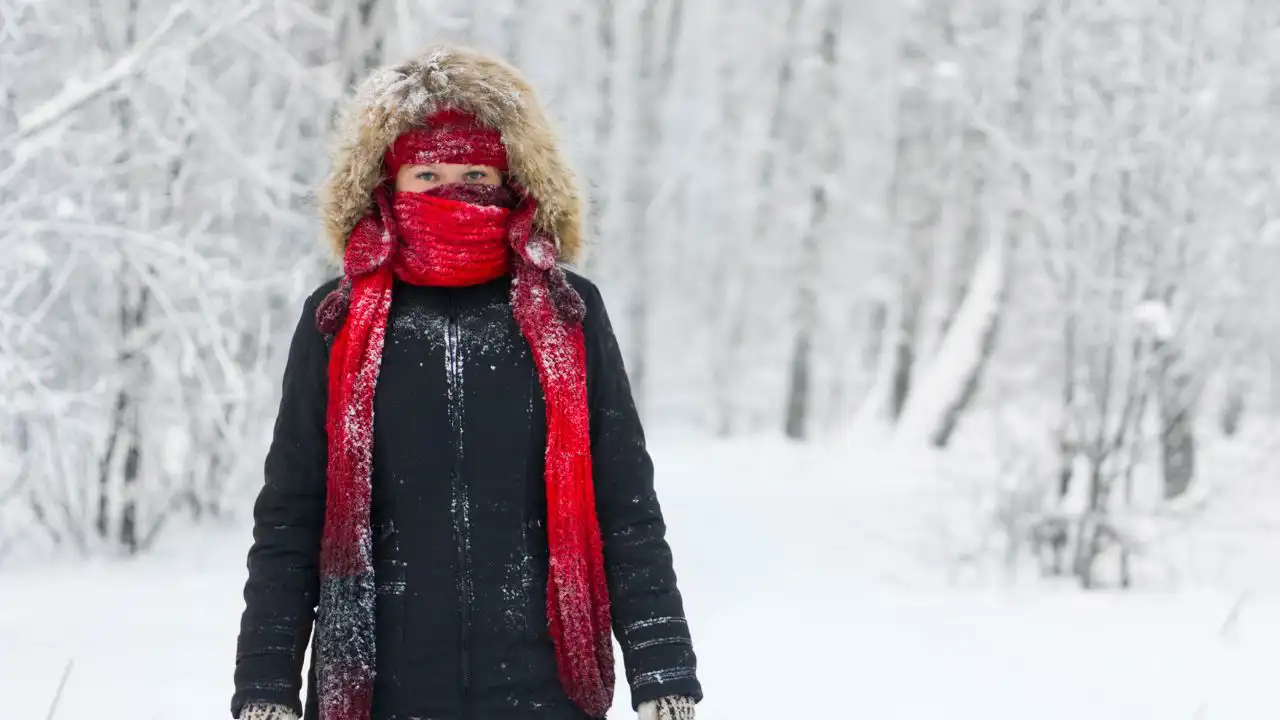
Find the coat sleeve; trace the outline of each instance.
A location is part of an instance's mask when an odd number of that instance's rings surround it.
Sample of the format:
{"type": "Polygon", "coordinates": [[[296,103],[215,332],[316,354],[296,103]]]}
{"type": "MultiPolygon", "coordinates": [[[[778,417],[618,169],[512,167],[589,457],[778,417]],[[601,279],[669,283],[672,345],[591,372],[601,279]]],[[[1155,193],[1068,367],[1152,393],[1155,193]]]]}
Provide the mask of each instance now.
{"type": "Polygon", "coordinates": [[[318,559],[324,512],[327,446],[325,426],[327,347],[314,322],[315,294],[306,302],[290,346],[273,438],[265,462],[265,481],[254,506],[253,542],[247,558],[248,571],[234,673],[235,689],[231,709],[233,717],[238,717],[246,703],[281,704],[302,715],[299,698],[303,657],[310,637],[319,592],[318,559]]]}
{"type": "Polygon", "coordinates": [[[614,631],[621,645],[634,708],[665,696],[685,696],[699,701],[703,694],[696,673],[696,660],[673,565],[672,554],[665,537],[666,528],[654,486],[654,471],[618,345],[598,289],[575,277],[587,308],[584,330],[586,337],[593,473],[613,615],[614,631]]]}

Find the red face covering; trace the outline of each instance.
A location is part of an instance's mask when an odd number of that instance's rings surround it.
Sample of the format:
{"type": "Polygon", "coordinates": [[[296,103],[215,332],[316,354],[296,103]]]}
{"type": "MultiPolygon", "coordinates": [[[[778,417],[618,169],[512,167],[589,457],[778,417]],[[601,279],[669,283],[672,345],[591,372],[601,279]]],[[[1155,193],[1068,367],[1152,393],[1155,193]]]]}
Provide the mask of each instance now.
{"type": "Polygon", "coordinates": [[[505,186],[465,185],[446,185],[426,192],[396,192],[391,209],[401,242],[393,264],[394,274],[403,281],[417,285],[460,287],[486,283],[508,273],[511,251],[507,239],[513,195],[505,186]]]}

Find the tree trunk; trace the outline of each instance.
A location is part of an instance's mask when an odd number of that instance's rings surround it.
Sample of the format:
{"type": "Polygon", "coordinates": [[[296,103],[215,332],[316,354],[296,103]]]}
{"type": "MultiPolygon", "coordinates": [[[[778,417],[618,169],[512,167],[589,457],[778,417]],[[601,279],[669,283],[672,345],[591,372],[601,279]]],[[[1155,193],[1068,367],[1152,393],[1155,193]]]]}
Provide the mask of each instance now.
{"type": "Polygon", "coordinates": [[[632,164],[631,226],[626,229],[629,235],[631,288],[626,311],[631,339],[629,346],[631,356],[628,369],[637,408],[644,411],[648,377],[649,328],[651,312],[652,277],[654,270],[652,220],[655,186],[653,149],[661,146],[661,110],[673,72],[674,55],[679,42],[684,8],[683,0],[674,0],[660,36],[657,19],[659,0],[646,0],[640,16],[640,65],[638,75],[637,133],[632,164]]]}
{"type": "Polygon", "coordinates": [[[1194,479],[1195,469],[1194,398],[1193,377],[1186,367],[1181,350],[1175,340],[1157,342],[1155,350],[1158,360],[1158,374],[1157,395],[1160,418],[1161,465],[1163,477],[1163,494],[1166,499],[1176,498],[1185,493],[1194,479]]]}
{"type": "MultiPolygon", "coordinates": [[[[751,298],[760,274],[760,264],[752,252],[767,245],[769,225],[774,209],[771,203],[760,201],[755,208],[747,252],[737,248],[728,257],[741,264],[740,277],[733,283],[725,282],[727,314],[725,333],[725,368],[716,374],[717,394],[721,411],[718,434],[729,435],[734,431],[733,397],[741,375],[742,358],[748,335],[748,329],[753,319],[751,298]]],[[[760,162],[756,176],[761,198],[768,198],[773,189],[789,105],[794,102],[795,60],[800,16],[805,0],[789,0],[787,16],[782,31],[784,49],[773,80],[774,92],[765,146],[759,150],[760,162]]]]}
{"type": "Polygon", "coordinates": [[[929,204],[929,199],[920,200],[928,191],[915,190],[918,163],[914,162],[917,148],[931,141],[927,125],[932,110],[919,85],[919,78],[930,64],[927,47],[920,41],[921,25],[929,22],[931,10],[923,7],[909,23],[897,52],[898,93],[896,101],[896,134],[886,195],[886,204],[889,220],[897,230],[893,245],[898,255],[896,272],[897,294],[893,323],[886,337],[891,344],[888,371],[887,415],[894,423],[900,419],[911,394],[918,356],[920,329],[925,303],[924,282],[920,276],[921,263],[927,261],[922,235],[935,220],[920,206],[929,204]]]}
{"type": "Polygon", "coordinates": [[[650,239],[648,230],[649,208],[653,195],[651,172],[651,150],[658,145],[660,131],[658,125],[655,86],[657,44],[656,33],[656,17],[658,0],[646,0],[639,19],[639,66],[637,74],[637,103],[635,111],[638,127],[630,169],[633,174],[629,196],[630,222],[626,230],[630,284],[626,306],[627,326],[630,338],[627,347],[629,358],[627,365],[636,405],[643,413],[647,374],[647,368],[650,277],[650,239]]]}
{"type": "Polygon", "coordinates": [[[811,373],[812,338],[808,329],[800,329],[794,343],[793,354],[790,366],[788,396],[784,429],[787,437],[799,440],[807,436],[807,420],[810,413],[809,404],[809,394],[812,382],[811,373]]]}
{"type": "Polygon", "coordinates": [[[1075,462],[1081,441],[1072,421],[1076,408],[1076,374],[1078,331],[1078,325],[1074,309],[1068,307],[1066,317],[1063,324],[1063,364],[1061,417],[1059,421],[1058,435],[1059,451],[1059,468],[1056,500],[1060,502],[1066,499],[1070,491],[1075,462]]]}
{"type": "MultiPolygon", "coordinates": [[[[616,119],[613,101],[613,77],[617,67],[617,52],[615,0],[600,0],[596,5],[599,14],[597,20],[597,35],[601,56],[597,79],[596,91],[598,107],[594,125],[594,145],[589,183],[600,190],[589,205],[587,222],[589,237],[597,246],[603,246],[602,237],[610,208],[610,161],[616,119]]],[[[599,253],[592,252],[586,257],[586,267],[589,273],[599,265],[599,253]]]]}
{"type": "Polygon", "coordinates": [[[1002,230],[992,233],[989,243],[977,265],[967,294],[937,353],[919,384],[910,395],[896,431],[897,438],[909,442],[924,442],[937,447],[945,446],[972,398],[994,348],[994,338],[1001,318],[1007,280],[1005,238],[1002,230]]]}
{"type": "Polygon", "coordinates": [[[1233,378],[1228,380],[1218,417],[1220,430],[1227,437],[1233,437],[1240,429],[1246,407],[1244,388],[1240,381],[1233,378]]]}
{"type": "MultiPolygon", "coordinates": [[[[116,303],[118,338],[117,371],[119,380],[108,428],[107,440],[99,466],[95,527],[100,538],[109,543],[118,544],[132,554],[138,550],[137,517],[143,459],[141,410],[142,396],[147,384],[145,362],[139,336],[147,318],[149,291],[127,258],[128,248],[120,248],[116,303]]],[[[121,97],[111,104],[117,122],[119,149],[112,162],[119,168],[128,168],[133,161],[134,111],[129,98],[121,97]]],[[[124,23],[123,46],[130,49],[137,44],[139,0],[129,0],[124,23]]],[[[101,45],[108,49],[111,44],[99,3],[95,3],[97,28],[101,45]]],[[[141,184],[136,181],[134,172],[124,172],[126,188],[133,197],[141,193],[141,184]]]]}
{"type": "Polygon", "coordinates": [[[900,420],[912,391],[912,380],[916,362],[915,343],[921,309],[922,298],[908,279],[903,279],[900,300],[901,308],[897,316],[898,322],[892,334],[892,340],[894,345],[889,413],[889,417],[896,422],[900,420]]]}
{"type": "MultiPolygon", "coordinates": [[[[819,286],[822,273],[830,201],[828,183],[837,173],[843,161],[839,134],[829,121],[819,117],[813,117],[817,129],[806,134],[813,140],[810,150],[822,171],[812,186],[809,223],[800,245],[799,274],[795,313],[796,331],[789,375],[784,427],[786,435],[793,439],[805,439],[812,410],[811,405],[813,346],[819,323],[819,286]]],[[[842,0],[829,0],[824,15],[818,52],[822,65],[818,92],[834,105],[839,103],[839,58],[837,54],[842,0]]]]}

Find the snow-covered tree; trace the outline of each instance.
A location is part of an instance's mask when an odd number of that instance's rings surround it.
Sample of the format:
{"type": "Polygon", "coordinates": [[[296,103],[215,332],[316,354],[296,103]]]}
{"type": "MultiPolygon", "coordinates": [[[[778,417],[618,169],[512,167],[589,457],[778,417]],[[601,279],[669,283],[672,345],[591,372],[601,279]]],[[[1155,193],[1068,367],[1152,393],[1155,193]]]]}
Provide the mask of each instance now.
{"type": "Polygon", "coordinates": [[[861,423],[890,424],[902,449],[967,446],[990,440],[967,433],[994,412],[1019,415],[1060,448],[1050,483],[1081,539],[1079,574],[1094,561],[1092,533],[1143,496],[1130,479],[1158,467],[1158,502],[1195,494],[1206,416],[1233,432],[1280,410],[1279,185],[1272,160],[1280,150],[1273,109],[1280,92],[1280,6],[1268,0],[922,0],[868,4],[826,0],[526,0],[402,2],[387,0],[231,0],[215,4],[161,0],[65,0],[0,8],[0,243],[0,380],[0,541],[56,543],[88,551],[142,551],[173,518],[225,516],[258,480],[289,330],[305,293],[328,276],[313,205],[336,105],[367,72],[441,38],[472,43],[511,57],[543,94],[585,182],[591,246],[585,271],[603,287],[647,421],[722,435],[768,432],[813,439],[861,423]]]}

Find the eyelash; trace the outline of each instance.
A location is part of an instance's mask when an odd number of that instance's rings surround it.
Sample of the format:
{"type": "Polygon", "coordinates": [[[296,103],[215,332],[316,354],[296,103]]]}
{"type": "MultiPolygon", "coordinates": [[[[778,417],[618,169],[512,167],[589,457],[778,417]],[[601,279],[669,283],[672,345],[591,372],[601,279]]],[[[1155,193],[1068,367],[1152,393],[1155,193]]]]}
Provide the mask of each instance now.
{"type": "MultiPolygon", "coordinates": [[[[464,174],[464,179],[471,181],[479,181],[487,178],[489,174],[484,171],[472,170],[464,174]]],[[[415,177],[423,181],[428,182],[434,181],[438,177],[436,173],[429,171],[418,173],[415,177]]]]}

